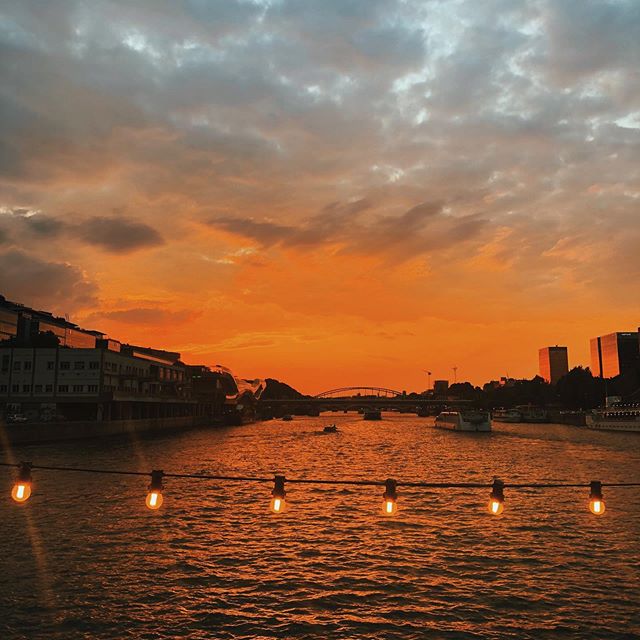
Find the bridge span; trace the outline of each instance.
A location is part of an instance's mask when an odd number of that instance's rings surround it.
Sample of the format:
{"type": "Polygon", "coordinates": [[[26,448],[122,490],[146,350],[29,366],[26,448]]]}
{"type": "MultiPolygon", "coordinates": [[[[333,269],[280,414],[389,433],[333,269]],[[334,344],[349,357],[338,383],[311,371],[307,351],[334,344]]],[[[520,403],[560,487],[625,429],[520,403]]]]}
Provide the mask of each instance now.
{"type": "Polygon", "coordinates": [[[409,395],[402,392],[382,387],[361,387],[347,387],[332,389],[313,396],[309,396],[291,399],[269,399],[261,398],[258,402],[258,413],[265,418],[274,417],[281,417],[287,414],[317,416],[322,412],[335,411],[364,411],[376,409],[383,411],[397,411],[403,413],[413,413],[419,415],[435,415],[446,407],[463,407],[471,404],[470,400],[452,400],[441,397],[409,395]]]}

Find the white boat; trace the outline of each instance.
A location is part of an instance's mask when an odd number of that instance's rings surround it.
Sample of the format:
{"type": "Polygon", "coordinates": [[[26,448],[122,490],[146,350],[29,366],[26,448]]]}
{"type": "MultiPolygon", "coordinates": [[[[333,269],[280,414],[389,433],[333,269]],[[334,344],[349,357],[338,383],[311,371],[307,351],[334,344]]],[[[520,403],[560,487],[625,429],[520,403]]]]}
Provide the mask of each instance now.
{"type": "Polygon", "coordinates": [[[630,432],[640,432],[640,402],[633,404],[615,404],[609,408],[594,410],[591,414],[586,416],[586,427],[593,429],[630,432]]]}
{"type": "Polygon", "coordinates": [[[517,423],[522,422],[522,414],[516,409],[508,409],[500,408],[494,410],[491,415],[492,419],[497,422],[510,423],[517,423]]]}
{"type": "Polygon", "coordinates": [[[491,431],[491,420],[488,412],[476,411],[442,411],[436,418],[434,427],[458,431],[475,432],[487,432],[491,431]]]}

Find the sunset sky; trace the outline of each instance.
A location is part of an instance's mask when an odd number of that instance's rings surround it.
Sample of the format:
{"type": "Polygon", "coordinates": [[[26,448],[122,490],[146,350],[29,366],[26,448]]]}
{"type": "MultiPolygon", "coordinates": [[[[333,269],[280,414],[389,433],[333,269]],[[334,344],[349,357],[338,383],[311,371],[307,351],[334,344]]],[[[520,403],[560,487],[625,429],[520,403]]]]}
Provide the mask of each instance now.
{"type": "Polygon", "coordinates": [[[369,384],[409,390],[426,389],[426,368],[437,378],[466,379],[478,384],[503,375],[530,377],[536,373],[539,346],[567,344],[571,366],[588,363],[588,338],[616,330],[635,330],[640,324],[640,3],[636,0],[434,1],[349,0],[17,1],[0,4],[0,292],[10,299],[57,312],[124,341],[181,351],[186,363],[225,364],[244,377],[277,377],[308,393],[345,385],[369,384]]]}

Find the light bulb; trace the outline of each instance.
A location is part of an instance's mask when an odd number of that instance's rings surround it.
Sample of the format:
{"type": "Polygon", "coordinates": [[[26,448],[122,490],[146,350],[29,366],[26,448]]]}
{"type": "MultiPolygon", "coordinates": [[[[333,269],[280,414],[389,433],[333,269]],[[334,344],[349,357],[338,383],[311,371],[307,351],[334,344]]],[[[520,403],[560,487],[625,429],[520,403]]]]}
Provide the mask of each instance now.
{"type": "Polygon", "coordinates": [[[497,516],[502,514],[504,509],[504,483],[499,479],[494,477],[490,499],[488,503],[488,510],[490,514],[497,516]]]}
{"type": "Polygon", "coordinates": [[[393,516],[397,514],[398,506],[396,500],[392,499],[385,499],[382,504],[383,515],[388,516],[393,516]]]}
{"type": "Polygon", "coordinates": [[[272,497],[269,506],[271,512],[278,514],[284,512],[287,506],[285,498],[286,494],[285,487],[285,476],[281,475],[276,475],[274,479],[274,488],[272,492],[272,497]]]}
{"type": "Polygon", "coordinates": [[[28,482],[19,481],[14,484],[11,495],[14,501],[21,503],[27,501],[31,494],[31,484],[32,483],[28,482]]]}
{"type": "Polygon", "coordinates": [[[385,482],[385,492],[383,493],[382,512],[383,515],[389,517],[396,515],[398,510],[397,499],[397,481],[393,479],[387,479],[385,482]]]}
{"type": "Polygon", "coordinates": [[[148,493],[146,499],[146,505],[149,509],[154,510],[159,509],[163,502],[163,498],[162,494],[160,490],[153,490],[148,493]]]}
{"type": "Polygon", "coordinates": [[[273,497],[270,502],[269,509],[274,513],[281,513],[285,510],[286,504],[286,499],[279,497],[273,497]]]}
{"type": "Polygon", "coordinates": [[[11,496],[13,500],[19,503],[27,502],[32,492],[31,463],[27,462],[23,462],[19,464],[18,476],[11,492],[11,496]]]}
{"type": "Polygon", "coordinates": [[[488,504],[488,511],[493,515],[499,515],[503,513],[504,507],[504,503],[496,499],[492,498],[488,504]]]}
{"type": "Polygon", "coordinates": [[[606,508],[602,492],[602,483],[598,481],[591,481],[590,486],[590,495],[589,510],[595,515],[600,515],[604,514],[606,508]]]}
{"type": "Polygon", "coordinates": [[[145,503],[148,508],[152,510],[156,510],[160,508],[163,503],[163,494],[162,496],[163,485],[162,481],[164,474],[162,470],[153,470],[151,473],[151,481],[148,488],[148,492],[145,503]]]}

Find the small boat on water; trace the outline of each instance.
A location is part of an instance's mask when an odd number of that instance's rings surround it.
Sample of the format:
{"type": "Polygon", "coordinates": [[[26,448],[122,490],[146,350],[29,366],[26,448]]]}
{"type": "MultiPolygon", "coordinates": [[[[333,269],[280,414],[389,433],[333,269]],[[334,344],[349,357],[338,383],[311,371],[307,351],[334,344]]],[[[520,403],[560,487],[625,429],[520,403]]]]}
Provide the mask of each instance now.
{"type": "Polygon", "coordinates": [[[491,419],[497,422],[508,423],[518,423],[522,421],[522,415],[520,411],[516,409],[511,409],[499,408],[493,410],[491,414],[491,419]]]}
{"type": "Polygon", "coordinates": [[[592,429],[631,432],[636,432],[640,433],[640,403],[628,404],[617,403],[607,408],[594,410],[591,415],[587,414],[586,419],[586,427],[592,429]]]}
{"type": "Polygon", "coordinates": [[[368,411],[364,411],[364,414],[363,419],[366,420],[380,420],[382,419],[382,415],[380,410],[366,410],[368,411]]]}
{"type": "Polygon", "coordinates": [[[330,425],[328,425],[324,427],[323,432],[326,433],[336,433],[338,430],[336,425],[334,424],[330,425]]]}
{"type": "Polygon", "coordinates": [[[292,415],[288,414],[287,414],[282,417],[283,422],[284,421],[292,421],[293,419],[292,415]]]}
{"type": "Polygon", "coordinates": [[[491,432],[491,420],[488,412],[478,411],[442,411],[436,418],[434,427],[457,431],[474,432],[491,432]]]}

